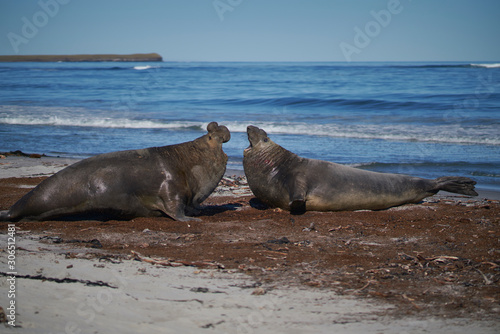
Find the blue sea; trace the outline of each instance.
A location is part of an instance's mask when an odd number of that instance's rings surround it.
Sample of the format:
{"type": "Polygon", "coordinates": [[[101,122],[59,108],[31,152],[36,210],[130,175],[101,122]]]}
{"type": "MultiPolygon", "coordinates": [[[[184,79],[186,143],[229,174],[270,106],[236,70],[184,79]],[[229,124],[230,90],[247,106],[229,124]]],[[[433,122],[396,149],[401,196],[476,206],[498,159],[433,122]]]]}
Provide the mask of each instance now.
{"type": "Polygon", "coordinates": [[[173,144],[191,140],[204,134],[209,121],[216,121],[230,128],[232,139],[223,146],[229,158],[228,169],[242,170],[243,151],[248,145],[245,128],[251,124],[265,129],[272,140],[291,151],[305,157],[326,160],[375,171],[401,173],[430,178],[451,175],[467,176],[476,180],[479,188],[500,191],[500,64],[479,62],[459,63],[198,63],[191,62],[132,63],[0,63],[0,151],[20,150],[30,153],[42,153],[53,156],[84,158],[106,152],[173,144]]]}

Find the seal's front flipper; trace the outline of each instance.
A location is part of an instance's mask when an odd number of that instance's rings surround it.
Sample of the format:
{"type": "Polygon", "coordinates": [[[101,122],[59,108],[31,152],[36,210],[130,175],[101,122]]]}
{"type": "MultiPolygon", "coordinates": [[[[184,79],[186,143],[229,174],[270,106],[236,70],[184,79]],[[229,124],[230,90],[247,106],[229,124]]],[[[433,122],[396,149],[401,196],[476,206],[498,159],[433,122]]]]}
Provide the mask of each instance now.
{"type": "Polygon", "coordinates": [[[170,217],[177,221],[185,222],[188,221],[196,221],[200,222],[203,221],[199,218],[193,217],[190,215],[196,214],[193,211],[183,205],[180,205],[177,209],[175,213],[176,214],[169,215],[170,217]],[[190,216],[186,216],[186,214],[188,215],[190,216]]]}
{"type": "Polygon", "coordinates": [[[199,218],[186,216],[185,215],[183,216],[171,217],[173,218],[177,221],[185,222],[188,221],[194,221],[199,222],[203,221],[199,218]]]}
{"type": "Polygon", "coordinates": [[[176,220],[181,221],[203,221],[199,218],[193,217],[191,216],[196,216],[201,214],[202,212],[203,211],[199,208],[185,206],[183,214],[178,213],[178,217],[175,217],[176,220]]]}
{"type": "Polygon", "coordinates": [[[189,221],[202,221],[201,219],[193,217],[187,216],[186,217],[186,213],[189,214],[193,214],[193,213],[189,207],[187,207],[183,204],[179,204],[173,214],[168,214],[169,216],[177,221],[184,221],[182,222],[189,221]]]}
{"type": "Polygon", "coordinates": [[[306,211],[306,202],[305,200],[297,199],[292,201],[291,201],[289,205],[290,205],[290,213],[296,215],[304,214],[306,211]]]}
{"type": "Polygon", "coordinates": [[[302,214],[306,212],[306,191],[307,193],[306,179],[304,174],[300,173],[300,174],[296,175],[289,185],[289,196],[290,200],[289,205],[291,214],[302,214]]]}
{"type": "Polygon", "coordinates": [[[202,221],[201,219],[193,217],[187,216],[185,215],[184,210],[179,210],[175,212],[176,213],[170,212],[162,211],[165,215],[175,220],[176,221],[183,221],[181,222],[190,221],[202,221]]]}

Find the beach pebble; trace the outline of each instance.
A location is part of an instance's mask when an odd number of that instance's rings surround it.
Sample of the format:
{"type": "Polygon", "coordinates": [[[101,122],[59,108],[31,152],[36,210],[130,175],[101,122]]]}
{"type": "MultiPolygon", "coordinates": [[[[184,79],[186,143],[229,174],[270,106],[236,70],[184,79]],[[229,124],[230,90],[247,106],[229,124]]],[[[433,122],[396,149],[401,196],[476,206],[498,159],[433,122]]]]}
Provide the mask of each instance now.
{"type": "Polygon", "coordinates": [[[252,293],[252,295],[262,295],[266,294],[265,288],[264,290],[262,287],[259,287],[255,289],[252,293]]]}

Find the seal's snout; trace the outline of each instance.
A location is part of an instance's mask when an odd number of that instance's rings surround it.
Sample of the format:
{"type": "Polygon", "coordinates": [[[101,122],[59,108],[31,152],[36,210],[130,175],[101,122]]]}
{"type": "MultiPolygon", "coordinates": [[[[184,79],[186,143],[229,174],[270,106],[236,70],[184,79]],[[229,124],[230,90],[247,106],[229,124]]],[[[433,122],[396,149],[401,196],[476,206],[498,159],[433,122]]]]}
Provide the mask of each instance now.
{"type": "Polygon", "coordinates": [[[259,130],[259,128],[252,125],[248,125],[250,126],[247,126],[247,132],[248,134],[257,130],[259,130]]]}
{"type": "Polygon", "coordinates": [[[247,127],[247,135],[249,142],[249,146],[247,149],[247,150],[253,147],[253,142],[255,139],[255,134],[257,129],[258,131],[258,128],[254,126],[250,125],[248,126],[247,127]]]}
{"type": "Polygon", "coordinates": [[[208,124],[207,129],[208,133],[219,138],[222,143],[225,143],[229,141],[231,137],[230,132],[226,126],[221,125],[219,126],[217,122],[212,122],[208,124]]]}
{"type": "Polygon", "coordinates": [[[263,130],[257,127],[251,125],[247,127],[247,134],[249,142],[251,147],[255,145],[259,142],[262,141],[267,141],[265,140],[267,137],[267,133],[263,130]]]}
{"type": "Polygon", "coordinates": [[[219,128],[222,134],[221,136],[223,144],[229,141],[231,137],[230,132],[226,126],[219,126],[219,128]]]}

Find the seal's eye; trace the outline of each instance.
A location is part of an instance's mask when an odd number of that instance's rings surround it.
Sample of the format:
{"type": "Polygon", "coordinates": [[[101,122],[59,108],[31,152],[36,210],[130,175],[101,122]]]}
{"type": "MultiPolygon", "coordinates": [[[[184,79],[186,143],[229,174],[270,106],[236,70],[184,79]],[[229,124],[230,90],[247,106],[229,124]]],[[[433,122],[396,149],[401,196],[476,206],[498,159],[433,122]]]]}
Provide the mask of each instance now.
{"type": "Polygon", "coordinates": [[[266,138],[265,137],[263,141],[267,143],[269,140],[267,137],[266,138]]]}
{"type": "Polygon", "coordinates": [[[212,136],[210,134],[209,136],[209,140],[212,140],[212,136]]]}

